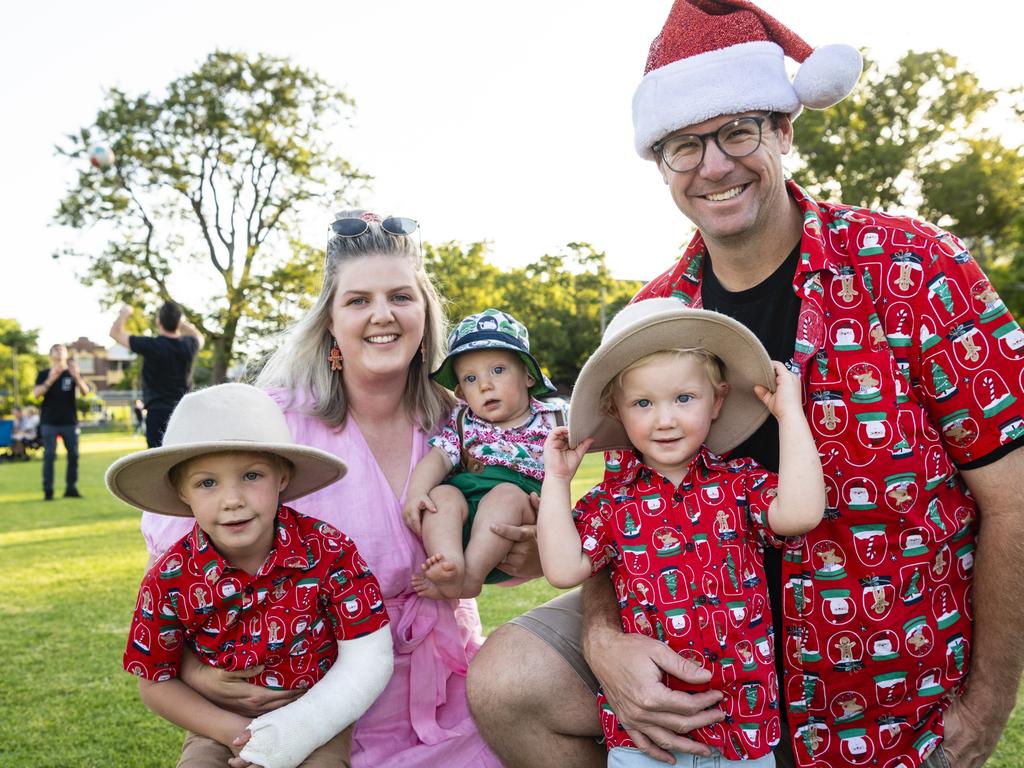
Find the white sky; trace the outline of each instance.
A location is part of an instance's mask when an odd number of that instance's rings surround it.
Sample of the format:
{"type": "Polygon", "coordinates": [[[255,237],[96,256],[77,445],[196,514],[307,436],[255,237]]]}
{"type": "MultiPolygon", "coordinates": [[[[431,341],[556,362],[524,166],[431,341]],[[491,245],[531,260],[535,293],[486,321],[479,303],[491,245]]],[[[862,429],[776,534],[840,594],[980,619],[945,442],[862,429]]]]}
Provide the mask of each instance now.
{"type": "MultiPolygon", "coordinates": [[[[105,345],[114,312],[100,308],[97,293],[74,280],[74,263],[49,258],[71,236],[49,222],[74,172],[52,149],[65,134],[92,123],[106,87],[158,92],[216,49],[284,55],[320,74],[356,100],[355,126],[340,149],[357,167],[377,178],[362,202],[378,211],[417,218],[425,240],[493,241],[492,260],[501,265],[522,264],[579,239],[607,252],[614,276],[648,280],[667,266],[689,231],[652,166],[633,154],[630,105],[650,44],[670,9],[672,0],[594,1],[522,0],[507,3],[431,0],[198,2],[21,2],[7,6],[0,27],[0,135],[5,171],[0,190],[0,317],[15,317],[25,327],[41,329],[40,347],[85,335],[105,345]]],[[[946,48],[991,87],[1009,87],[1024,82],[1016,57],[1020,11],[980,12],[961,2],[869,0],[843,5],[797,0],[763,0],[762,5],[814,45],[840,41],[869,48],[874,57],[890,62],[906,49],[946,48]]],[[[322,238],[324,220],[309,221],[306,240],[322,238]]]]}

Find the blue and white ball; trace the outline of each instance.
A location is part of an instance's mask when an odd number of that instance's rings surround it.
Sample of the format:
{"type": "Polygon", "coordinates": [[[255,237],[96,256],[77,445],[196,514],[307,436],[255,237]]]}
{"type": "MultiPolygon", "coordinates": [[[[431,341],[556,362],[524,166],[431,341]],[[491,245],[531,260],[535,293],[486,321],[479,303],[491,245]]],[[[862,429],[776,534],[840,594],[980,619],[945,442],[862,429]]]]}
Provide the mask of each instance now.
{"type": "Polygon", "coordinates": [[[116,157],[110,148],[103,146],[93,146],[89,152],[89,158],[91,165],[101,171],[105,171],[112,167],[116,157]]]}

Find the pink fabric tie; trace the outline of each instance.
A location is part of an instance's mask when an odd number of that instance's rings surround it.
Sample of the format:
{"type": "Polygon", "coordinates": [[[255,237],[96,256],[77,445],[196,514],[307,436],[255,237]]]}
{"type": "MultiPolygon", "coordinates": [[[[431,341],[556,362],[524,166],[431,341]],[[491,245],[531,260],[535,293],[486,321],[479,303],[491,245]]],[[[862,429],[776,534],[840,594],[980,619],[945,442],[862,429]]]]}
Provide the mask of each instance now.
{"type": "Polygon", "coordinates": [[[392,620],[393,636],[397,653],[410,655],[409,706],[413,730],[424,744],[433,745],[462,734],[441,727],[436,720],[437,708],[445,703],[448,677],[452,674],[466,676],[468,661],[455,617],[448,602],[422,598],[413,592],[384,600],[392,620]],[[431,690],[435,692],[433,700],[425,693],[431,690]],[[395,615],[401,618],[394,622],[395,615]]]}

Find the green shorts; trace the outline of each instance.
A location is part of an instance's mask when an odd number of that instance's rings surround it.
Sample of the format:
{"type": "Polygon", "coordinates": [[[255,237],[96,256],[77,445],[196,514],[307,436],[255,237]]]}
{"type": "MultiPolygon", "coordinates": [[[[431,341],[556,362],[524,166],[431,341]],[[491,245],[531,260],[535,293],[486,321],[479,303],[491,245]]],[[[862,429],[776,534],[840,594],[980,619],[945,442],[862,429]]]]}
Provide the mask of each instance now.
{"type": "MultiPolygon", "coordinates": [[[[505,467],[485,465],[479,474],[461,470],[443,482],[458,489],[466,499],[468,509],[467,518],[462,531],[463,549],[468,544],[479,503],[483,496],[499,484],[510,483],[520,488],[527,494],[533,492],[540,493],[542,482],[505,467]]],[[[513,577],[496,567],[485,577],[485,583],[491,584],[505,581],[513,577]]]]}

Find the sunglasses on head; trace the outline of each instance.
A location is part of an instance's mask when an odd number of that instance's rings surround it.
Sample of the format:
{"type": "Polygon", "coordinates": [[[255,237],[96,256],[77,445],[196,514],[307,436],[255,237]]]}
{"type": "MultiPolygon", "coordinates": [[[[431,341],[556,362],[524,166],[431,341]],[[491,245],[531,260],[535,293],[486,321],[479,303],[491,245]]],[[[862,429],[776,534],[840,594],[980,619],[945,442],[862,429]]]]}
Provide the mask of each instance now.
{"type": "Polygon", "coordinates": [[[366,214],[364,218],[344,218],[333,221],[330,229],[339,236],[350,238],[359,237],[368,231],[370,221],[378,221],[383,231],[393,236],[407,236],[413,234],[418,228],[418,223],[413,219],[402,217],[387,217],[382,220],[373,214],[366,214]]]}

